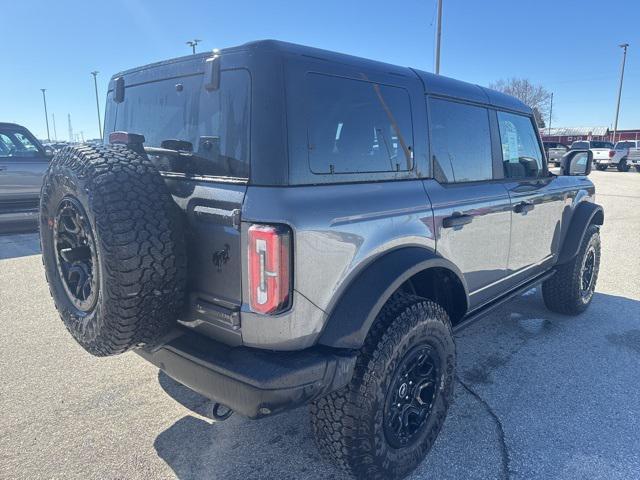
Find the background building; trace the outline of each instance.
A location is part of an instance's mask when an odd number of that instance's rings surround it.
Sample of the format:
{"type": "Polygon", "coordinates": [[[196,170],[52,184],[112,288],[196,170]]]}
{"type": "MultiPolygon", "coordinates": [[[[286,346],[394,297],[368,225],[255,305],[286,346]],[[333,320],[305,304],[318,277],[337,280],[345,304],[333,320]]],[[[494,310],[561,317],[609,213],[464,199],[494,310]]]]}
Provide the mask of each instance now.
{"type": "Polygon", "coordinates": [[[640,129],[620,130],[617,131],[615,140],[613,138],[613,131],[605,127],[560,127],[556,128],[546,128],[540,129],[541,138],[545,141],[554,141],[570,145],[572,142],[582,140],[603,140],[607,141],[631,140],[640,140],[640,129]]]}

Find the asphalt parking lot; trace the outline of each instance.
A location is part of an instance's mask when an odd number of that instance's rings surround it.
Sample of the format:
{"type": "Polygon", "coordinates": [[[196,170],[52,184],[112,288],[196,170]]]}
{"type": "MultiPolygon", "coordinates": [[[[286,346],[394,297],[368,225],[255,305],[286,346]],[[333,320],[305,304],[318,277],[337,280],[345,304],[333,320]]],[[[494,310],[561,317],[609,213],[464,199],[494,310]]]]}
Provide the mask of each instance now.
{"type": "MultiPolygon", "coordinates": [[[[577,479],[638,479],[640,473],[640,173],[592,172],[598,190],[597,201],[605,206],[606,220],[602,232],[603,252],[596,296],[588,312],[576,318],[569,318],[547,312],[537,291],[530,292],[456,336],[459,358],[455,402],[433,451],[411,479],[577,479]]],[[[306,408],[258,422],[234,416],[224,423],[211,423],[205,416],[209,402],[166,377],[133,353],[98,360],[83,351],[65,330],[54,309],[44,278],[36,234],[0,235],[0,478],[191,479],[291,479],[342,478],[340,474],[320,458],[313,445],[306,408]]]]}

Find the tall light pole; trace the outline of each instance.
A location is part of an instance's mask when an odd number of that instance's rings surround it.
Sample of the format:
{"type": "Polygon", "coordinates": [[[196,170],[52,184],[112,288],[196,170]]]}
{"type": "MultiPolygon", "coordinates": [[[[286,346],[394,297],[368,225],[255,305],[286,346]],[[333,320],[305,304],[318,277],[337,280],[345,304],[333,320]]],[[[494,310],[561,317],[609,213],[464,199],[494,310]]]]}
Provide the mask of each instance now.
{"type": "Polygon", "coordinates": [[[440,70],[440,58],[441,42],[442,20],[442,0],[438,0],[437,9],[437,20],[436,35],[435,58],[435,74],[439,74],[440,70]]]}
{"type": "Polygon", "coordinates": [[[198,39],[192,39],[194,40],[187,41],[186,44],[192,47],[192,54],[195,54],[196,52],[196,46],[202,41],[198,39]]]}
{"type": "Polygon", "coordinates": [[[625,66],[626,61],[627,49],[630,45],[627,43],[618,45],[623,49],[623,57],[622,61],[620,79],[618,93],[616,112],[615,120],[614,125],[613,141],[615,144],[615,139],[617,131],[619,114],[620,105],[624,74],[625,66]]]}
{"type": "Polygon", "coordinates": [[[97,111],[99,128],[99,135],[101,140],[103,140],[103,135],[101,123],[101,117],[99,103],[98,91],[97,84],[97,77],[98,71],[92,71],[91,74],[92,75],[94,80],[95,94],[97,111]]]}
{"type": "Polygon", "coordinates": [[[551,133],[551,123],[552,119],[553,101],[553,92],[551,93],[550,104],[549,120],[548,129],[548,134],[550,137],[551,133]]]}
{"type": "Polygon", "coordinates": [[[50,141],[49,125],[47,109],[46,96],[45,91],[46,93],[46,89],[42,88],[39,90],[41,90],[43,98],[45,116],[47,133],[47,140],[50,141]]]}
{"type": "Polygon", "coordinates": [[[55,115],[56,114],[52,113],[52,119],[54,134],[54,141],[57,141],[57,133],[56,128],[55,115]]]}

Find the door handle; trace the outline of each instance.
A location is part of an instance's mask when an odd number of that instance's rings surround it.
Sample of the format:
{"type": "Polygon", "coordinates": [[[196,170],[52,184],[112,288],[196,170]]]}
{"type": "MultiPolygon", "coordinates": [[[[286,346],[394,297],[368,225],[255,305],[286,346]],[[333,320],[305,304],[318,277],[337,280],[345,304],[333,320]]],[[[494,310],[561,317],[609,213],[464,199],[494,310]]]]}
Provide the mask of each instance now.
{"type": "Polygon", "coordinates": [[[468,215],[463,215],[458,213],[448,217],[443,218],[442,224],[443,228],[449,228],[460,227],[464,225],[472,222],[474,216],[468,215]]]}
{"type": "Polygon", "coordinates": [[[528,201],[524,201],[519,203],[514,207],[514,212],[516,213],[520,213],[524,214],[534,209],[534,204],[528,201]]]}

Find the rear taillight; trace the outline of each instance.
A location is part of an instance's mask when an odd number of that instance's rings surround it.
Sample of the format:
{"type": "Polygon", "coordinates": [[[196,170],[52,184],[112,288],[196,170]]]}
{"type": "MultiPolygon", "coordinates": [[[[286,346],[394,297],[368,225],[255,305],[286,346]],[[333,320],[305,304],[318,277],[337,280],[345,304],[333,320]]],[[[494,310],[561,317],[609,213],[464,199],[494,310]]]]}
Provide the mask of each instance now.
{"type": "Polygon", "coordinates": [[[290,230],[283,226],[261,225],[255,224],[248,229],[248,271],[250,295],[250,306],[253,311],[264,314],[276,313],[287,308],[289,303],[291,286],[291,260],[290,256],[291,240],[290,230]]]}
{"type": "Polygon", "coordinates": [[[609,158],[613,158],[615,156],[615,152],[614,150],[610,150],[609,153],[609,158]]]}

